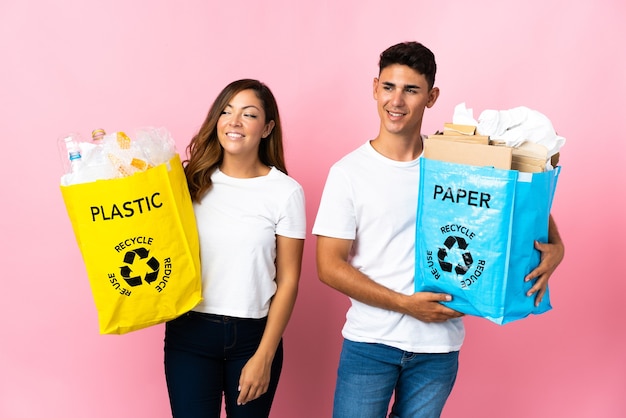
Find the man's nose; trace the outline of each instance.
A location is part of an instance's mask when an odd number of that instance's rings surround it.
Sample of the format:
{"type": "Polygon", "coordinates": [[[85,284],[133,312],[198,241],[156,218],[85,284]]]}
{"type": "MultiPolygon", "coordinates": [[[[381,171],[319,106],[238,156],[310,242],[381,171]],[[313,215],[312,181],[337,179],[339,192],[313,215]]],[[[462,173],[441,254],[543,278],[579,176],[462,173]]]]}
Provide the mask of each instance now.
{"type": "Polygon", "coordinates": [[[391,103],[395,106],[400,106],[404,104],[404,95],[402,90],[401,89],[397,89],[393,91],[391,99],[391,103]]]}

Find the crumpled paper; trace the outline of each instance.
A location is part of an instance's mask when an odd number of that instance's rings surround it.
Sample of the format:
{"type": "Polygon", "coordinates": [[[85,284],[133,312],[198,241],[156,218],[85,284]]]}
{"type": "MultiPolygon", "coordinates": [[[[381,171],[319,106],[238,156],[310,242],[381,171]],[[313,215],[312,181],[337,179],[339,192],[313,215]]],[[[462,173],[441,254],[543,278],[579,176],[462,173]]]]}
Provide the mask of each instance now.
{"type": "Polygon", "coordinates": [[[518,147],[525,142],[531,142],[543,145],[547,148],[549,157],[559,152],[561,147],[565,144],[566,139],[556,133],[550,120],[543,114],[527,107],[521,106],[506,110],[484,110],[476,121],[473,116],[473,109],[468,109],[465,103],[461,103],[454,108],[453,123],[477,126],[477,134],[489,136],[491,140],[502,141],[509,147],[518,147]]]}

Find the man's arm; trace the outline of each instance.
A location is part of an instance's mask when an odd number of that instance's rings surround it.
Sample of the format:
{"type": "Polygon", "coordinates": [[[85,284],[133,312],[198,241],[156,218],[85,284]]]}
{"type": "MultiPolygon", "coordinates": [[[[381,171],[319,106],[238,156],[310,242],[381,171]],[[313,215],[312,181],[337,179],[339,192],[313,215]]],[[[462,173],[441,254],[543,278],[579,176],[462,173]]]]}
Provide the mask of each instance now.
{"type": "Polygon", "coordinates": [[[535,305],[538,306],[547,290],[548,282],[552,274],[561,262],[564,256],[564,245],[559,233],[555,222],[551,214],[549,220],[548,243],[542,243],[535,241],[535,248],[541,252],[541,260],[539,265],[525,277],[525,281],[529,281],[536,278],[537,280],[530,290],[526,295],[531,296],[536,293],[535,300],[535,305]]]}
{"type": "Polygon", "coordinates": [[[333,238],[322,236],[317,236],[317,250],[316,254],[318,275],[322,282],[354,299],[366,304],[384,309],[398,312],[412,316],[424,322],[442,322],[452,318],[464,315],[447,307],[439,302],[452,300],[449,295],[426,292],[420,292],[409,295],[398,293],[375,282],[348,263],[348,259],[352,244],[352,240],[333,238]]]}

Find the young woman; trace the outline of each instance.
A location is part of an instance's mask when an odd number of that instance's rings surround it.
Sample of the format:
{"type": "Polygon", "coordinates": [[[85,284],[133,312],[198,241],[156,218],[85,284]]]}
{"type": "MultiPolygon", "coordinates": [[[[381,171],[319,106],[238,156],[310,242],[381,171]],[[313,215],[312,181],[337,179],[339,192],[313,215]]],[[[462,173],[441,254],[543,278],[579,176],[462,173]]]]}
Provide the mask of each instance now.
{"type": "Polygon", "coordinates": [[[275,98],[267,86],[256,80],[245,79],[233,82],[224,88],[211,107],[203,124],[187,148],[188,155],[185,170],[196,216],[200,240],[203,289],[203,300],[192,311],[166,324],[165,347],[165,370],[171,407],[175,418],[220,417],[222,395],[228,417],[267,417],[276,391],[283,360],[282,336],[296,300],[306,228],[304,195],[302,187],[287,175],[283,153],[281,124],[275,98]]]}

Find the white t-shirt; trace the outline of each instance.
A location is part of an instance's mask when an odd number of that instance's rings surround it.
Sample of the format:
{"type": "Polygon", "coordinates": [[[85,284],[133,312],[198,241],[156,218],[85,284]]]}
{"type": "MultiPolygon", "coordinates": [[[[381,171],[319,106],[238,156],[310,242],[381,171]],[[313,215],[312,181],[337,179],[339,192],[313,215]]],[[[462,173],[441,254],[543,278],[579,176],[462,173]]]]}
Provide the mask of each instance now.
{"type": "Polygon", "coordinates": [[[199,203],[193,203],[199,234],[202,271],[203,299],[193,310],[201,312],[245,318],[262,318],[268,314],[271,299],[277,288],[275,280],[276,235],[304,240],[306,234],[305,203],[303,189],[295,180],[273,167],[267,176],[243,179],[230,177],[217,169],[212,176],[213,186],[199,203]]]}
{"type": "MultiPolygon", "coordinates": [[[[369,141],[332,165],[323,193],[312,234],[343,239],[353,240],[350,262],[354,267],[381,285],[407,295],[414,293],[415,248],[416,217],[419,181],[419,159],[407,162],[399,162],[385,157],[376,151],[369,141]]],[[[462,319],[454,319],[441,323],[425,323],[407,315],[371,306],[352,299],[342,333],[345,338],[357,342],[380,343],[406,351],[435,353],[456,351],[460,349],[465,333],[462,319]]]]}

